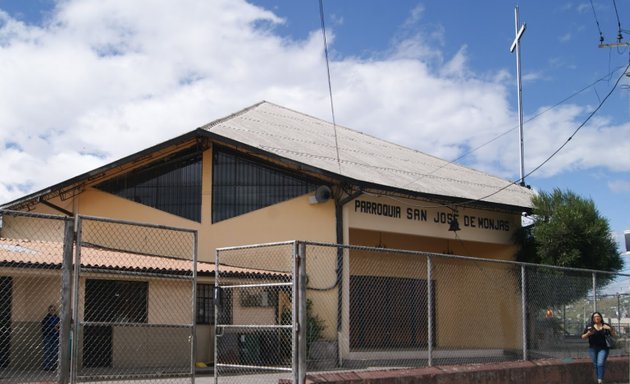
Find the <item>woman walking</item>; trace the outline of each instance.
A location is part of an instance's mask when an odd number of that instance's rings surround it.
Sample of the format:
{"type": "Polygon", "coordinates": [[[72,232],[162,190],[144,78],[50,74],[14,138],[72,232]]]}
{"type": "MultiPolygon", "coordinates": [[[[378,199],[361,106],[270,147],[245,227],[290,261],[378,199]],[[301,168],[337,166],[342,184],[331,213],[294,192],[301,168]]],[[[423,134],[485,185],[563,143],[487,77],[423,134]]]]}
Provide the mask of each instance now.
{"type": "Polygon", "coordinates": [[[589,344],[589,348],[588,350],[593,362],[597,379],[597,383],[603,383],[605,369],[605,365],[609,352],[609,347],[606,342],[606,336],[616,336],[616,332],[612,326],[603,322],[602,314],[598,312],[594,312],[591,316],[591,322],[585,329],[581,337],[583,339],[588,338],[589,344]]]}

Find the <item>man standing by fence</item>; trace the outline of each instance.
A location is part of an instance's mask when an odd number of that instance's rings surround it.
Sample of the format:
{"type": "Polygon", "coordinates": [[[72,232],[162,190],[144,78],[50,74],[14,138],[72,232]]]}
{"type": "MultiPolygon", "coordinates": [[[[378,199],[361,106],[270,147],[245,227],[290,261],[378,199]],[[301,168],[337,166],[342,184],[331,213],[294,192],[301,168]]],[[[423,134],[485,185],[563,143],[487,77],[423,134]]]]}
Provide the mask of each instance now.
{"type": "Polygon", "coordinates": [[[43,345],[43,369],[47,371],[52,371],[57,370],[59,343],[59,336],[60,320],[56,312],[56,308],[53,304],[48,307],[48,312],[42,320],[41,322],[43,345]]]}

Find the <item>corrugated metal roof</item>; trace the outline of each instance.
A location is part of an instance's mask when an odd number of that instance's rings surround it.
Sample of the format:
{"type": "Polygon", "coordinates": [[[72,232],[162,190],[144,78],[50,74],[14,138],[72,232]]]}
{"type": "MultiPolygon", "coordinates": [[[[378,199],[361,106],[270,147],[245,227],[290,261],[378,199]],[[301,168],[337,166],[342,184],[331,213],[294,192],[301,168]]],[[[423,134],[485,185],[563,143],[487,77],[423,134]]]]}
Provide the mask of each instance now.
{"type": "Polygon", "coordinates": [[[202,128],[215,134],[279,156],[347,178],[363,182],[417,193],[474,200],[519,207],[530,207],[533,193],[530,189],[480,171],[452,163],[418,151],[385,141],[329,122],[267,102],[262,102],[240,112],[209,124],[202,128]]]}
{"type": "MultiPolygon", "coordinates": [[[[81,246],[81,265],[85,268],[150,272],[155,273],[192,273],[192,261],[179,259],[144,255],[98,248],[81,246]]],[[[0,266],[6,266],[61,267],[63,254],[63,244],[59,242],[36,241],[24,239],[12,239],[0,238],[0,266]]],[[[242,268],[221,265],[220,270],[221,274],[240,276],[278,277],[288,275],[276,271],[242,268]]],[[[197,262],[197,273],[215,273],[215,263],[197,262]]]]}
{"type": "Polygon", "coordinates": [[[320,119],[267,102],[262,102],[185,134],[83,174],[1,205],[0,208],[23,209],[31,202],[54,195],[65,188],[70,188],[120,166],[129,163],[167,147],[189,141],[203,132],[218,140],[224,139],[228,142],[239,142],[245,145],[332,175],[382,188],[409,192],[415,195],[442,196],[446,199],[474,200],[520,208],[530,208],[533,191],[504,179],[476,170],[449,162],[421,152],[379,139],[320,119]],[[339,154],[339,163],[337,159],[337,150],[339,154]]]}

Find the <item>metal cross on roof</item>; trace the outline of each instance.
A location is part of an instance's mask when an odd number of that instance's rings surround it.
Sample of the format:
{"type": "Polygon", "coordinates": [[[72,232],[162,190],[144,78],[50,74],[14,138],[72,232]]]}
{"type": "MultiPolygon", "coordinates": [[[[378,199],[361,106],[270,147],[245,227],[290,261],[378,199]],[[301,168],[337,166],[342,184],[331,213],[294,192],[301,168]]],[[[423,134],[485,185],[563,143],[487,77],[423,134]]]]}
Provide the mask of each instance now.
{"type": "Polygon", "coordinates": [[[518,104],[519,126],[519,141],[520,145],[519,147],[520,169],[520,185],[525,186],[524,173],[524,153],[523,130],[522,92],[521,71],[520,65],[520,40],[526,28],[526,24],[524,24],[519,27],[519,9],[517,5],[515,8],[515,38],[510,48],[510,52],[516,51],[517,88],[518,94],[517,93],[518,104]]]}

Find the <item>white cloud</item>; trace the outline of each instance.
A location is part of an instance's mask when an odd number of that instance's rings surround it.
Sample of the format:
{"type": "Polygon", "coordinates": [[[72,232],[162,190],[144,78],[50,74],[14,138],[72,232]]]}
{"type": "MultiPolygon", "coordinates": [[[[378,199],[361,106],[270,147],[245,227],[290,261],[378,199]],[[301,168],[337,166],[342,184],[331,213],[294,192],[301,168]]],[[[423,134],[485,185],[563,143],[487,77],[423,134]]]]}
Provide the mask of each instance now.
{"type": "Polygon", "coordinates": [[[558,40],[561,42],[567,42],[571,40],[572,38],[572,33],[570,32],[568,32],[558,37],[558,40]]]}
{"type": "Polygon", "coordinates": [[[608,182],[608,186],[610,190],[616,193],[630,193],[630,181],[626,180],[614,180],[608,182]]]}
{"type": "Polygon", "coordinates": [[[531,122],[525,125],[524,136],[527,143],[526,149],[527,153],[526,169],[532,169],[542,163],[564,144],[563,148],[537,172],[538,176],[549,177],[565,171],[580,170],[603,167],[609,170],[622,172],[630,170],[630,142],[619,138],[630,136],[630,124],[614,125],[608,119],[595,116],[575,134],[576,130],[592,110],[592,107],[580,107],[573,105],[565,105],[558,108],[547,111],[531,122]]]}
{"type": "MultiPolygon", "coordinates": [[[[5,202],[84,172],[195,128],[265,99],[330,121],[328,93],[320,30],[313,31],[306,39],[297,41],[275,34],[274,26],[286,22],[272,13],[239,0],[212,0],[151,1],[95,0],[68,0],[61,2],[41,26],[25,25],[0,12],[0,202],[5,202]]],[[[413,10],[389,49],[369,59],[333,58],[331,69],[337,123],[451,160],[471,149],[482,147],[465,158],[466,164],[512,178],[518,165],[515,116],[508,100],[512,85],[505,71],[490,75],[473,72],[467,63],[467,47],[463,47],[452,57],[445,57],[439,47],[443,30],[439,25],[420,33],[410,27],[423,17],[421,5],[413,10]]],[[[630,143],[616,138],[629,136],[629,125],[617,126],[603,119],[594,119],[564,150],[539,172],[547,177],[567,169],[605,167],[616,170],[629,170],[630,143]]],[[[585,109],[567,105],[550,111],[526,126],[527,166],[531,169],[557,148],[572,133],[585,109]]]]}
{"type": "Polygon", "coordinates": [[[577,12],[582,13],[589,12],[591,11],[591,7],[588,3],[584,2],[579,4],[578,4],[576,8],[577,12]]]}

